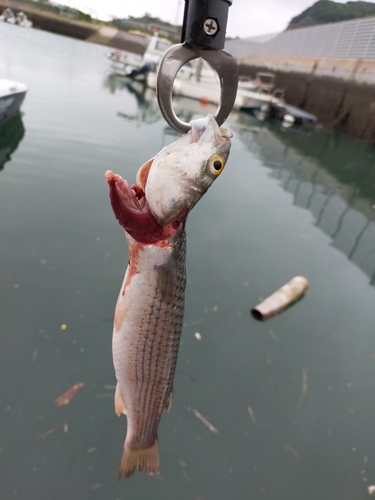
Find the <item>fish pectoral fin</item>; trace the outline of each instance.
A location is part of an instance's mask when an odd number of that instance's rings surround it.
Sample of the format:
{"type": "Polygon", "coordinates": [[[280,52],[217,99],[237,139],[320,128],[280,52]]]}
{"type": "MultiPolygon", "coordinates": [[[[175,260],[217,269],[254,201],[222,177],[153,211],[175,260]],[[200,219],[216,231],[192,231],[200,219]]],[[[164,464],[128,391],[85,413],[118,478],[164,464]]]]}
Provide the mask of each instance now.
{"type": "Polygon", "coordinates": [[[115,393],[115,411],[117,415],[118,416],[120,416],[123,412],[123,414],[127,415],[125,404],[119,388],[119,384],[117,382],[115,393]]]}
{"type": "Polygon", "coordinates": [[[164,406],[164,410],[167,412],[169,412],[172,406],[173,392],[172,390],[171,390],[165,400],[164,406]]]}

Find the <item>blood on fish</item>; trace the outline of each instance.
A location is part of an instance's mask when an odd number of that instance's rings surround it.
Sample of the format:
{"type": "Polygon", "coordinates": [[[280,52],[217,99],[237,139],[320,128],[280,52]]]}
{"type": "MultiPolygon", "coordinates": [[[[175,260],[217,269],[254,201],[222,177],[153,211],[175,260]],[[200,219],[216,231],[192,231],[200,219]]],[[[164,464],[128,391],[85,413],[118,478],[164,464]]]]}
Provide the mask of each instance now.
{"type": "Polygon", "coordinates": [[[56,399],[56,402],[58,406],[60,406],[67,405],[70,401],[79,391],[81,389],[84,387],[84,383],[78,383],[73,386],[56,399]]]}
{"type": "Polygon", "coordinates": [[[110,188],[110,197],[112,208],[116,218],[122,227],[137,241],[144,244],[152,243],[156,242],[161,245],[172,236],[181,228],[182,220],[178,219],[165,226],[160,225],[156,220],[149,208],[142,188],[135,183],[131,188],[128,183],[119,176],[111,171],[107,171],[105,176],[110,188]],[[122,198],[127,199],[125,204],[122,198]]]}

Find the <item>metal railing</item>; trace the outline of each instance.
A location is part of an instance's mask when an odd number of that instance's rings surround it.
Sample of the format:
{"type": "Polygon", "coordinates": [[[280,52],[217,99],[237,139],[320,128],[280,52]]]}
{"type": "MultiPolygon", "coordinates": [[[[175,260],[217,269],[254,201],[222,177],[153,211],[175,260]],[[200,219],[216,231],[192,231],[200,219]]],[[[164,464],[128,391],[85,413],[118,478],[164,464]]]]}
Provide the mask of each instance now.
{"type": "Polygon", "coordinates": [[[241,57],[246,55],[304,57],[351,59],[362,59],[375,60],[375,16],[348,21],[286,31],[281,33],[269,40],[262,43],[255,39],[239,40],[231,40],[226,43],[226,49],[236,57],[241,57]]]}

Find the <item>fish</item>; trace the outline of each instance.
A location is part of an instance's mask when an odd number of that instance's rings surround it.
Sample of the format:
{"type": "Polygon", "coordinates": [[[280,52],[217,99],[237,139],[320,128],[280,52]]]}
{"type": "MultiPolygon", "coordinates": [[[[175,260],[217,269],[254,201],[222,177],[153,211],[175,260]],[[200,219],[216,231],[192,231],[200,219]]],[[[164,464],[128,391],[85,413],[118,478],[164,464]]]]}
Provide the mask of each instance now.
{"type": "Polygon", "coordinates": [[[115,217],[124,230],[127,242],[129,260],[115,308],[112,344],[113,363],[117,382],[115,393],[115,411],[118,416],[124,413],[127,417],[127,431],[118,473],[119,478],[131,476],[137,469],[151,475],[160,473],[160,464],[158,445],[158,427],[163,411],[169,411],[172,403],[173,382],[183,321],[186,278],[186,240],[185,227],[188,214],[224,169],[230,150],[232,133],[219,127],[212,114],[204,118],[193,120],[189,132],[163,149],[139,168],[136,177],[136,183],[130,186],[121,176],[109,170],[104,174],[109,186],[110,201],[115,217]]]}

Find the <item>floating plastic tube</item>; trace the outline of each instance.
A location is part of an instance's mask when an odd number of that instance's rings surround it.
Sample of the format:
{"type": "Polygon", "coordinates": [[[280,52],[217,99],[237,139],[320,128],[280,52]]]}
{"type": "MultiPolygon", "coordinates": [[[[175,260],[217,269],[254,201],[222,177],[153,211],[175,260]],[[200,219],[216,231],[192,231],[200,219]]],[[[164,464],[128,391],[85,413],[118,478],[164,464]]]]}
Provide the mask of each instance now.
{"type": "Polygon", "coordinates": [[[309,285],[308,280],[302,276],[296,276],[289,282],[275,292],[252,309],[251,312],[254,318],[261,321],[264,321],[286,309],[303,296],[309,285]]]}

